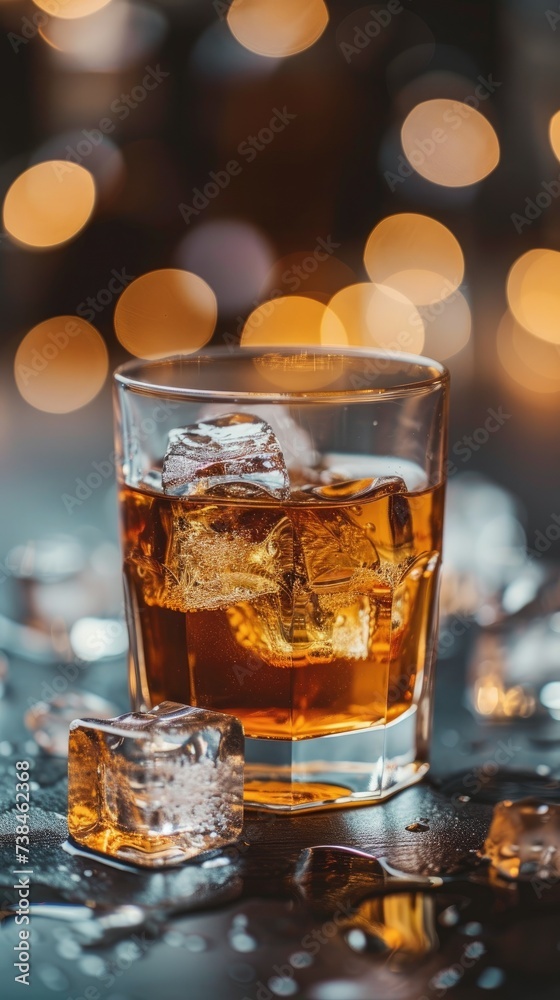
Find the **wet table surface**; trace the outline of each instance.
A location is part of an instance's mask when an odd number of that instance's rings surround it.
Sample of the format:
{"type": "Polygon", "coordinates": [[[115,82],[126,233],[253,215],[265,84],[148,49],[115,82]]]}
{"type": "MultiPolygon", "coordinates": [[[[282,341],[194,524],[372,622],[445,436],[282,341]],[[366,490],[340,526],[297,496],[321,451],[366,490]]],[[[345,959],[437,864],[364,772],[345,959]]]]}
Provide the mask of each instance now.
{"type": "MultiPolygon", "coordinates": [[[[9,684],[0,705],[0,912],[1,997],[63,998],[103,1000],[267,1000],[289,996],[315,1000],[435,1000],[440,997],[557,998],[560,969],[560,887],[554,883],[507,883],[493,877],[479,857],[495,800],[535,793],[554,803],[560,796],[560,723],[548,719],[509,726],[479,725],[464,706],[463,649],[461,659],[443,661],[438,670],[431,778],[380,805],[312,814],[298,819],[247,813],[243,839],[237,849],[158,873],[108,866],[95,857],[68,852],[66,818],[66,761],[39,752],[22,724],[25,708],[45,694],[59,671],[12,660],[9,684]],[[12,908],[17,899],[14,849],[16,760],[32,759],[32,784],[30,872],[31,896],[31,987],[15,984],[14,949],[18,933],[12,908]],[[391,876],[374,862],[342,855],[309,854],[305,849],[321,843],[353,847],[386,859],[383,864],[411,877],[391,876]]],[[[102,694],[127,710],[123,663],[92,664],[71,686],[102,694]]]]}

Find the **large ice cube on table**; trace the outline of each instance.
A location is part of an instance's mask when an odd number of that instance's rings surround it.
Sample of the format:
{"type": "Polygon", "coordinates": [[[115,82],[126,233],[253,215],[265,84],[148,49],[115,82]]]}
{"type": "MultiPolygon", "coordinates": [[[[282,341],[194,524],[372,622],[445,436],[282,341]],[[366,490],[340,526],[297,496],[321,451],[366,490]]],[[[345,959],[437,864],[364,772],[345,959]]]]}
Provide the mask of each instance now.
{"type": "Polygon", "coordinates": [[[231,413],[170,431],[168,445],[163,464],[162,483],[166,494],[195,496],[218,490],[224,495],[249,496],[264,491],[277,499],[287,499],[290,489],[288,473],[280,445],[269,424],[258,416],[247,413],[231,413]]]}
{"type": "Polygon", "coordinates": [[[528,880],[536,878],[544,880],[560,878],[560,806],[541,802],[533,797],[515,801],[504,800],[495,806],[490,829],[484,847],[484,853],[498,873],[506,878],[528,880]]]}
{"type": "Polygon", "coordinates": [[[165,701],[148,713],[131,713],[106,721],[95,719],[74,720],[70,727],[69,750],[69,830],[74,839],[83,845],[123,860],[151,867],[180,863],[205,851],[231,843],[241,833],[243,817],[243,775],[244,743],[241,723],[231,716],[165,701]]]}

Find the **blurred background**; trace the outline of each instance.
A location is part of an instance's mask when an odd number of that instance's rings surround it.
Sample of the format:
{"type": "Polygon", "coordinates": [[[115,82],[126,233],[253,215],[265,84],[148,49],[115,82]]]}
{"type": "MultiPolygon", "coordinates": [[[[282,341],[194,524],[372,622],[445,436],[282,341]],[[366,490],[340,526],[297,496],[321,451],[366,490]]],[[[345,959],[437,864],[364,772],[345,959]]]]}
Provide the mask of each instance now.
{"type": "MultiPolygon", "coordinates": [[[[2,129],[0,270],[1,274],[3,515],[0,526],[3,578],[21,574],[26,541],[61,532],[103,549],[98,565],[118,566],[109,371],[123,360],[197,349],[211,343],[237,350],[244,344],[295,342],[374,346],[425,354],[448,364],[452,377],[449,471],[456,544],[449,542],[450,563],[464,572],[477,559],[490,567],[488,589],[499,593],[523,565],[533,588],[545,562],[557,556],[560,527],[558,404],[560,397],[560,7],[555,0],[505,0],[501,2],[397,0],[363,6],[340,0],[138,0],[0,0],[2,129]],[[481,473],[508,493],[480,484],[481,473]]],[[[448,608],[480,611],[482,597],[464,594],[448,608]]]]}

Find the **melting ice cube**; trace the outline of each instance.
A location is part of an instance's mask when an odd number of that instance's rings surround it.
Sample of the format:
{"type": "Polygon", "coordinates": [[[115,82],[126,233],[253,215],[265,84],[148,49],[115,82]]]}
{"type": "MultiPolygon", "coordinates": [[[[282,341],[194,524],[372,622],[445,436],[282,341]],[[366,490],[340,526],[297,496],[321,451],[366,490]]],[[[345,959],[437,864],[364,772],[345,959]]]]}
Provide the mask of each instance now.
{"type": "Polygon", "coordinates": [[[529,880],[536,877],[540,879],[560,879],[560,806],[542,802],[535,798],[527,798],[516,801],[505,800],[495,806],[488,836],[484,846],[484,854],[490,858],[493,867],[505,878],[529,880]]]}
{"type": "Polygon", "coordinates": [[[70,727],[69,760],[69,829],[74,839],[83,845],[127,861],[153,867],[179,863],[200,853],[233,842],[241,831],[243,818],[243,730],[240,722],[231,716],[165,701],[147,713],[131,713],[106,721],[95,719],[75,720],[70,727]]]}
{"type": "Polygon", "coordinates": [[[167,451],[163,462],[162,479],[164,492],[173,495],[203,495],[211,491],[215,496],[217,491],[224,495],[247,496],[265,491],[276,499],[285,499],[289,494],[289,477],[280,445],[269,424],[258,416],[247,413],[231,413],[170,431],[167,451]]]}

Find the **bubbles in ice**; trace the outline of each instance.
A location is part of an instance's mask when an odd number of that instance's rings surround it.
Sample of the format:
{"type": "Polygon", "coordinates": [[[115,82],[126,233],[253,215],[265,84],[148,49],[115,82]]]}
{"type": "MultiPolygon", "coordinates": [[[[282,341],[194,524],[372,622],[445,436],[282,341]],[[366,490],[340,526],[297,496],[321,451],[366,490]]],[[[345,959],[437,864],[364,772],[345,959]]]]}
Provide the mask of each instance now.
{"type": "Polygon", "coordinates": [[[242,828],[243,764],[243,736],[241,724],[232,716],[165,701],[148,712],[127,714],[111,720],[77,719],[70,726],[69,785],[69,831],[79,844],[118,859],[149,867],[175,864],[235,840],[242,828]]]}

